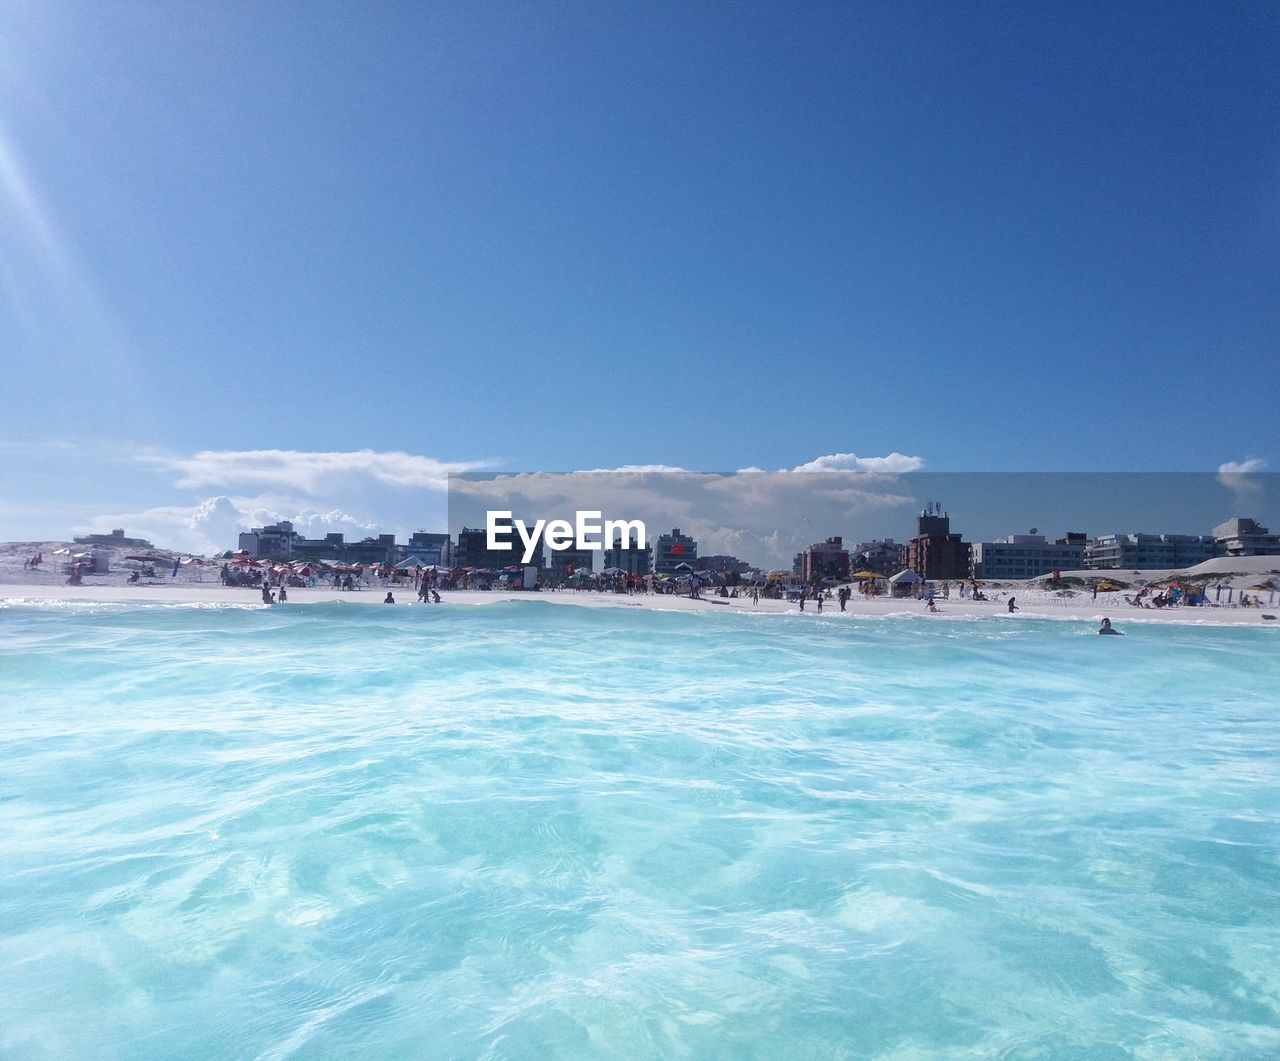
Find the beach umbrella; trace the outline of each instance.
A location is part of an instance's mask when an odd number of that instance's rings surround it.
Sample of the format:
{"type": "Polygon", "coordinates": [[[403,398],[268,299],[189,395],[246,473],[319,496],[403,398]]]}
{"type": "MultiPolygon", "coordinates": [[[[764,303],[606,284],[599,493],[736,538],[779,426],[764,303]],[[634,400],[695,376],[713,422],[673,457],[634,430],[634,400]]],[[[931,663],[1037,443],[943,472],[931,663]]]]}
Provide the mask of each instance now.
{"type": "Polygon", "coordinates": [[[856,580],[873,580],[880,576],[872,572],[866,571],[860,571],[851,575],[851,579],[856,580]]]}

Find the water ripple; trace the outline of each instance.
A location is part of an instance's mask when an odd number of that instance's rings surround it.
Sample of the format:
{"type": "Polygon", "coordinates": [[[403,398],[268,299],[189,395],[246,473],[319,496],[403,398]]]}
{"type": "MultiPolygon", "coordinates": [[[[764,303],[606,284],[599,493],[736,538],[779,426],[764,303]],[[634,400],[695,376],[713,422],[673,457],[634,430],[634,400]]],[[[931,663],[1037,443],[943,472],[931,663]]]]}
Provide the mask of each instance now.
{"type": "Polygon", "coordinates": [[[939,1055],[1260,1056],[1279,1053],[1280,747],[1274,692],[1280,672],[1268,630],[1135,626],[1117,646],[1072,623],[953,624],[588,610],[529,603],[460,608],[18,605],[0,605],[0,851],[1,1053],[22,1056],[862,1057],[939,1055]]]}

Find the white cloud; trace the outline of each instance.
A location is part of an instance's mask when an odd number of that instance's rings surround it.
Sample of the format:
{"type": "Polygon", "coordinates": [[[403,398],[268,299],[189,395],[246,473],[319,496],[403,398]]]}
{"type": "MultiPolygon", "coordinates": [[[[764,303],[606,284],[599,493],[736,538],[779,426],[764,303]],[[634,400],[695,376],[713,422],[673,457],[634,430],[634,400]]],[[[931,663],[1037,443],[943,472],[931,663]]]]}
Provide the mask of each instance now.
{"type": "Polygon", "coordinates": [[[1239,495],[1255,493],[1259,488],[1258,483],[1248,477],[1264,470],[1267,466],[1267,461],[1257,458],[1247,458],[1242,461],[1230,461],[1222,463],[1218,470],[1218,478],[1220,483],[1239,495]]]}
{"type": "Polygon", "coordinates": [[[448,461],[396,451],[357,451],[231,450],[204,450],[187,457],[149,455],[141,459],[178,474],[177,486],[185,488],[272,488],[314,495],[327,492],[354,480],[365,480],[392,486],[442,491],[447,488],[449,475],[476,471],[493,467],[494,460],[448,461]]]}
{"type": "MultiPolygon", "coordinates": [[[[600,509],[608,518],[644,518],[653,535],[676,525],[699,538],[704,552],[728,552],[767,566],[788,565],[792,554],[812,540],[834,534],[873,537],[897,525],[898,514],[915,503],[899,476],[924,465],[920,458],[894,453],[879,458],[838,453],[822,456],[791,469],[704,473],[661,464],[639,464],[571,473],[487,473],[471,479],[453,479],[447,498],[453,525],[482,526],[487,508],[510,508],[521,518],[566,517],[578,509],[600,509]]],[[[125,513],[97,514],[90,529],[116,526],[169,547],[209,554],[235,547],[240,530],[288,519],[308,538],[339,530],[352,539],[375,533],[394,533],[400,541],[415,529],[442,529],[446,524],[445,492],[451,473],[484,472],[497,462],[486,460],[445,461],[421,455],[385,451],[207,450],[180,456],[137,450],[132,459],[170,477],[182,492],[205,491],[173,503],[125,513]]]]}
{"type": "Polygon", "coordinates": [[[624,465],[613,468],[601,468],[578,471],[570,474],[592,475],[601,474],[619,475],[672,474],[696,474],[687,469],[681,467],[658,464],[648,465],[624,465]]]}
{"type": "Polygon", "coordinates": [[[239,533],[252,527],[289,519],[304,536],[313,537],[340,530],[357,539],[378,531],[378,525],[337,509],[321,512],[313,509],[280,507],[274,498],[236,498],[220,495],[189,505],[158,506],[137,512],[106,514],[94,518],[89,525],[94,529],[109,526],[125,527],[130,535],[147,538],[159,546],[202,554],[212,554],[236,547],[239,533]]]}
{"type": "Polygon", "coordinates": [[[790,470],[794,472],[860,472],[893,475],[904,474],[919,470],[925,464],[922,458],[894,452],[882,457],[861,457],[851,453],[839,453],[821,456],[790,470]]]}
{"type": "Polygon", "coordinates": [[[848,453],[824,456],[794,469],[768,472],[755,468],[726,473],[690,472],[664,465],[632,465],[586,472],[506,474],[455,480],[450,492],[451,528],[483,526],[487,509],[509,509],[519,518],[571,518],[576,510],[600,510],[606,518],[643,519],[652,536],[676,525],[698,539],[702,553],[729,553],[766,566],[788,565],[795,552],[816,539],[833,535],[877,537],[901,524],[901,512],[918,504],[898,475],[922,467],[922,459],[893,453],[886,457],[861,458],[848,453]]]}

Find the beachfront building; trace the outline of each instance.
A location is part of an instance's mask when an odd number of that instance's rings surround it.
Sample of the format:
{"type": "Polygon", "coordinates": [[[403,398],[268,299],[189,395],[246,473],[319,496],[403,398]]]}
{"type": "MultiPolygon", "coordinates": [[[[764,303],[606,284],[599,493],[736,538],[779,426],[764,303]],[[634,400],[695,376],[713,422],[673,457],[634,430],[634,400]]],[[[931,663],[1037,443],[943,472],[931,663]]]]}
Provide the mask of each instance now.
{"type": "Polygon", "coordinates": [[[965,577],[969,574],[970,548],[961,535],[950,532],[949,514],[942,511],[939,502],[930,502],[917,518],[917,533],[907,544],[907,568],[928,580],[945,580],[965,577]]]}
{"type": "Polygon", "coordinates": [[[1155,534],[1134,532],[1100,535],[1084,549],[1084,566],[1089,569],[1128,569],[1132,570],[1185,568],[1225,554],[1215,535],[1155,534]]]}
{"type": "Polygon", "coordinates": [[[453,555],[455,567],[474,568],[496,571],[513,566],[531,566],[541,569],[544,565],[544,543],[540,537],[527,564],[523,559],[523,545],[519,535],[514,529],[515,522],[513,518],[498,520],[499,537],[514,544],[510,549],[489,550],[487,546],[487,528],[471,528],[463,527],[459,533],[453,555]]]}
{"type": "Polygon", "coordinates": [[[616,544],[604,550],[602,569],[617,568],[629,574],[646,575],[651,572],[651,554],[649,548],[639,548],[638,537],[634,532],[630,534],[626,546],[622,544],[620,534],[615,537],[616,544]]]}
{"type": "Polygon", "coordinates": [[[741,576],[746,574],[752,567],[749,563],[731,555],[719,554],[698,557],[695,566],[696,571],[709,573],[741,576]]]}
{"type": "Polygon", "coordinates": [[[283,521],[277,524],[260,527],[239,534],[238,548],[249,553],[250,557],[257,559],[272,559],[289,560],[298,555],[295,550],[296,545],[302,540],[290,521],[283,521]]]}
{"type": "Polygon", "coordinates": [[[394,534],[381,534],[376,537],[366,537],[362,541],[345,544],[345,558],[348,563],[357,564],[378,564],[383,565],[396,563],[403,554],[400,548],[396,544],[394,534]]]}
{"type": "Polygon", "coordinates": [[[1014,534],[993,542],[972,543],[970,555],[970,577],[977,579],[1030,579],[1062,570],[1074,570],[1082,568],[1085,544],[1084,535],[1073,533],[1064,538],[1050,543],[1043,534],[1014,534]]]}
{"type": "Polygon", "coordinates": [[[347,548],[343,532],[330,532],[322,538],[312,539],[297,537],[292,542],[292,558],[312,561],[327,560],[344,562],[347,558],[347,548]]]}
{"type": "Polygon", "coordinates": [[[887,576],[895,574],[905,567],[905,547],[890,538],[861,543],[857,545],[850,563],[855,571],[863,570],[887,576]]]}
{"type": "Polygon", "coordinates": [[[147,539],[126,537],[123,528],[112,529],[109,534],[93,533],[73,538],[74,543],[85,545],[113,545],[131,548],[144,549],[154,549],[153,544],[147,539]]]}
{"type": "Polygon", "coordinates": [[[656,574],[674,575],[682,572],[676,570],[681,563],[687,565],[692,570],[697,560],[697,541],[691,537],[683,534],[677,526],[668,534],[662,534],[656,539],[652,548],[653,561],[652,568],[656,574]]]}
{"type": "Polygon", "coordinates": [[[1280,555],[1280,534],[1273,534],[1250,518],[1242,517],[1234,517],[1214,528],[1213,534],[1222,551],[1221,555],[1232,556],[1280,555]]]}
{"type": "Polygon", "coordinates": [[[553,584],[566,581],[578,572],[592,573],[595,554],[595,550],[570,548],[562,550],[549,550],[549,579],[553,584]]]}
{"type": "Polygon", "coordinates": [[[434,533],[419,530],[411,534],[403,551],[405,556],[418,557],[424,566],[452,567],[453,553],[452,539],[448,533],[434,533]]]}
{"type": "Polygon", "coordinates": [[[839,581],[847,581],[850,574],[850,558],[848,550],[844,548],[841,536],[828,537],[824,542],[813,543],[800,554],[801,564],[800,576],[805,584],[815,584],[831,579],[839,581]]]}

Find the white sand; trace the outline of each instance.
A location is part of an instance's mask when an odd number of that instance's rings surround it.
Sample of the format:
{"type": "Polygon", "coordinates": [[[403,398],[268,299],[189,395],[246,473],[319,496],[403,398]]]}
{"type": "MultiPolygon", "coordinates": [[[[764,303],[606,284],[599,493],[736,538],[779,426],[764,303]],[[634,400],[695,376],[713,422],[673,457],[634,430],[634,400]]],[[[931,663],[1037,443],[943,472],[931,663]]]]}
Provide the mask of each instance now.
{"type": "MultiPolygon", "coordinates": [[[[983,587],[991,602],[960,601],[953,584],[950,600],[936,599],[937,613],[929,613],[923,601],[867,599],[855,593],[844,616],[902,616],[937,622],[952,618],[996,618],[1011,622],[1035,617],[1096,623],[1108,615],[1119,628],[1131,623],[1227,624],[1265,626],[1280,629],[1280,619],[1268,620],[1263,615],[1280,615],[1280,594],[1258,591],[1263,608],[1211,607],[1136,609],[1123,600],[1132,590],[1098,594],[1096,602],[1089,591],[1052,591],[1040,579],[1027,582],[986,582],[983,587]],[[1016,596],[1019,612],[1010,616],[1006,600],[1016,596]]],[[[67,558],[53,553],[65,543],[22,543],[0,544],[0,598],[7,603],[72,600],[105,602],[224,603],[261,605],[259,589],[222,587],[216,567],[181,567],[176,578],[157,567],[156,578],[128,585],[129,570],[114,557],[110,575],[85,577],[83,586],[66,586],[60,563],[67,558]],[[43,571],[23,571],[21,562],[39,550],[45,554],[43,571]]],[[[695,601],[683,596],[602,593],[591,591],[530,592],[443,591],[444,606],[481,605],[513,600],[540,600],[554,604],[587,607],[629,607],[710,613],[800,614],[796,603],[763,599],[756,605],[748,598],[727,599],[711,596],[695,601]]],[[[337,601],[380,605],[389,587],[401,607],[432,607],[418,603],[411,584],[387,587],[376,581],[355,592],[322,588],[290,588],[288,606],[337,601]]],[[[1222,572],[1222,586],[1232,586],[1238,599],[1240,589],[1271,579],[1280,586],[1280,556],[1213,563],[1239,573],[1222,572]]],[[[1124,581],[1154,582],[1177,572],[1087,572],[1088,577],[1113,576],[1124,581]]],[[[824,603],[823,618],[842,616],[837,601],[824,603]]],[[[814,601],[805,606],[805,617],[818,616],[814,601]]]]}

